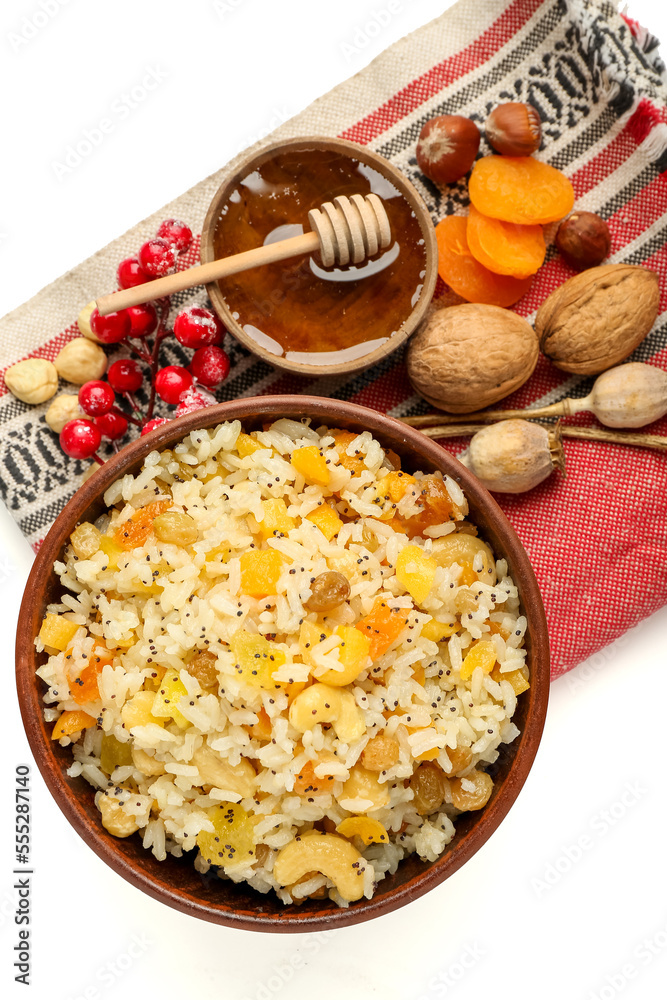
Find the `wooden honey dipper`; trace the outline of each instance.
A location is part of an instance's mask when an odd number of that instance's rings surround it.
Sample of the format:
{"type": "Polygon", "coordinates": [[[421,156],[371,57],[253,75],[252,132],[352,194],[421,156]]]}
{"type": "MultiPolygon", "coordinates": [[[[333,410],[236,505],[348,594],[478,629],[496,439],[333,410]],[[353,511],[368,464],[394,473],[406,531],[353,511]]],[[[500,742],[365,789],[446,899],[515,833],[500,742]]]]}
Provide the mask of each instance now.
{"type": "Polygon", "coordinates": [[[166,296],[193,286],[210,282],[256,267],[286,259],[319,251],[323,266],[358,264],[390,245],[391,239],[391,228],[383,202],[376,194],[339,196],[308,213],[311,232],[270,244],[191,268],[101,297],[95,302],[101,316],[166,296]]]}

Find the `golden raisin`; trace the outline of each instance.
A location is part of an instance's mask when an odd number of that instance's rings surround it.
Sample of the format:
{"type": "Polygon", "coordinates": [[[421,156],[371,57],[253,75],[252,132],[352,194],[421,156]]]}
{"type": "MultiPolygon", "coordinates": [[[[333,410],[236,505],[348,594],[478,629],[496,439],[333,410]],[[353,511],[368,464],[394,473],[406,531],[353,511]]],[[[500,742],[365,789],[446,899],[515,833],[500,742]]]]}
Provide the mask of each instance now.
{"type": "Polygon", "coordinates": [[[394,738],[380,734],[369,741],[361,756],[361,762],[366,769],[379,772],[391,767],[399,760],[399,743],[394,738]]]}
{"type": "Polygon", "coordinates": [[[421,815],[428,815],[440,808],[443,803],[448,782],[444,773],[437,763],[427,761],[420,764],[415,770],[410,780],[410,786],[413,791],[413,801],[417,812],[421,815]]]}
{"type": "Polygon", "coordinates": [[[493,787],[493,780],[486,772],[474,770],[463,778],[454,778],[451,782],[452,801],[455,807],[463,811],[471,811],[483,808],[490,798],[493,787]],[[470,790],[463,787],[463,782],[474,784],[474,789],[470,790]]]}
{"type": "Polygon", "coordinates": [[[160,541],[177,545],[183,547],[190,545],[197,541],[199,533],[194,519],[188,514],[177,511],[168,511],[155,518],[153,522],[153,529],[156,536],[160,541]]]}
{"type": "Polygon", "coordinates": [[[217,688],[218,683],[217,656],[212,652],[207,650],[197,653],[186,666],[187,672],[198,680],[202,688],[217,688]]]}
{"type": "Polygon", "coordinates": [[[309,611],[324,612],[332,610],[337,607],[349,598],[351,591],[350,585],[347,579],[342,573],[334,571],[326,571],[317,576],[311,585],[311,595],[305,603],[309,611]]]}

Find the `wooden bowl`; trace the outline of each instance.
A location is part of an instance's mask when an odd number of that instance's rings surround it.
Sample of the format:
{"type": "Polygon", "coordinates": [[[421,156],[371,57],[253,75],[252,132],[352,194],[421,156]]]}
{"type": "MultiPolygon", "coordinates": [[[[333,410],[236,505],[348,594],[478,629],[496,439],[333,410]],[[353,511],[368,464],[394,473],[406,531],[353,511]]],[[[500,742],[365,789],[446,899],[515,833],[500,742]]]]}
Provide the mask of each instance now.
{"type": "Polygon", "coordinates": [[[398,250],[398,258],[387,270],[355,282],[333,282],[319,277],[313,282],[308,258],[306,272],[298,270],[305,259],[262,267],[206,286],[212,303],[223,324],[245,347],[275,367],[312,377],[346,374],[373,366],[404,343],[425,315],[436,285],[438,253],[433,224],[422,198],[406,177],[386,159],[358,144],[335,138],[304,137],[268,146],[243,162],[223,183],[211,202],[203,227],[200,252],[203,263],[260,245],[278,225],[301,224],[308,231],[307,212],[338,195],[375,190],[383,196],[392,224],[392,248],[386,256],[398,250]],[[323,334],[339,336],[341,343],[360,339],[380,345],[359,357],[349,357],[357,348],[317,359],[318,324],[321,320],[323,334]],[[272,199],[250,205],[252,184],[243,182],[260,170],[269,172],[275,190],[272,199]],[[281,354],[278,330],[294,339],[298,349],[281,354]],[[290,170],[301,171],[295,180],[283,161],[290,157],[290,170]],[[353,180],[344,174],[347,164],[355,171],[353,180]],[[318,172],[306,157],[317,157],[318,172]],[[261,323],[261,334],[251,335],[244,327],[258,331],[261,323]]]}
{"type": "Polygon", "coordinates": [[[337,400],[296,395],[244,398],[188,414],[125,446],[81,487],[57,518],[39,550],[26,587],[20,611],[17,639],[17,688],[25,730],[36,761],[53,797],[71,824],[98,856],[120,875],[147,894],[179,910],[209,921],[246,929],[279,932],[315,931],[356,923],[401,907],[441,883],[479,850],[510,809],[532,765],[544,724],[549,688],[549,652],[546,621],[537,583],[527,556],[512,527],[489,493],[452,455],[414,429],[364,407],[337,400]],[[195,428],[207,428],[227,419],[241,419],[247,429],[259,428],[263,421],[286,417],[300,418],[311,416],[316,427],[322,422],[356,431],[367,430],[400,455],[407,470],[440,471],[453,477],[461,485],[469,501],[471,518],[499,556],[506,558],[519,591],[523,612],[528,618],[527,645],[532,687],[520,697],[514,719],[522,734],[512,743],[501,746],[498,760],[489,770],[496,784],[488,805],[479,812],[464,814],[457,820],[455,837],[439,860],[427,864],[414,855],[401,862],[396,873],[381,881],[372,900],[363,899],[342,910],[328,900],[309,900],[299,906],[285,907],[274,894],[262,895],[243,885],[200,875],[186,858],[158,862],[135,835],[122,841],[109,835],[101,825],[92,787],[81,777],[69,778],[65,771],[72,762],[71,751],[53,742],[43,716],[43,684],[34,672],[46,656],[36,652],[33,640],[39,631],[47,604],[58,601],[62,589],[52,566],[60,557],[74,527],[83,520],[95,520],[104,510],[103,493],[121,474],[137,472],[149,451],[170,447],[195,428]]]}

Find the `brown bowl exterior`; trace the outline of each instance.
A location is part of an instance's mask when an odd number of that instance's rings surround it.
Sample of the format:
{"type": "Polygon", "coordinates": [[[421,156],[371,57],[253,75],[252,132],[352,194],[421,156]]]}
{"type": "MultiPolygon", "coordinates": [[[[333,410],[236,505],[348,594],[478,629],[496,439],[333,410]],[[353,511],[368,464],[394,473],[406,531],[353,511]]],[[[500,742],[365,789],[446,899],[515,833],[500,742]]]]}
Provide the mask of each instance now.
{"type": "Polygon", "coordinates": [[[218,189],[208,209],[201,236],[200,255],[203,264],[215,260],[214,239],[220,211],[230,194],[251,166],[256,168],[269,161],[278,153],[314,148],[345,154],[363,162],[377,170],[399,190],[414,212],[423,236],[426,255],[426,266],[422,290],[412,312],[402,325],[387,342],[372,352],[358,359],[329,365],[311,365],[286,359],[268,351],[247,334],[233,316],[216,281],[206,285],[212,305],[222,322],[234,337],[250,351],[274,367],[293,372],[309,378],[348,374],[370,368],[398,349],[414,331],[425,315],[432,298],[437,278],[438,253],[434,227],[427,208],[420,195],[404,174],[383,157],[364,146],[345,140],[329,137],[310,136],[292,139],[269,145],[242,162],[218,189]]]}
{"type": "Polygon", "coordinates": [[[416,430],[375,411],[344,401],[294,395],[255,397],[219,404],[180,418],[127,445],[84,484],[58,516],[39,551],[26,586],[19,617],[16,652],[17,689],[24,726],[36,762],[53,797],[73,827],[102,860],[126,880],[154,898],[181,911],[215,923],[257,931],[286,932],[318,931],[357,923],[399,908],[446,880],[484,844],[510,809],[533,763],[543,728],[549,692],[549,651],[546,621],[537,583],[525,551],[507,519],[487,491],[452,455],[416,430]],[[135,835],[122,841],[110,836],[101,825],[91,786],[81,777],[71,779],[65,772],[71,761],[70,751],[51,741],[50,730],[43,718],[42,684],[34,672],[45,656],[37,653],[33,644],[47,604],[58,601],[61,589],[52,564],[61,556],[72,530],[82,520],[97,518],[104,510],[103,493],[121,474],[137,472],[149,451],[170,447],[196,428],[209,428],[224,420],[241,419],[248,430],[260,427],[263,421],[286,417],[298,418],[311,417],[315,426],[326,424],[359,431],[370,430],[384,445],[399,453],[407,470],[440,471],[458,481],[469,500],[471,516],[498,556],[506,557],[529,623],[527,642],[532,687],[520,698],[514,720],[522,733],[512,744],[501,747],[500,757],[490,770],[496,784],[490,803],[480,812],[464,814],[457,820],[455,838],[436,863],[423,863],[415,854],[401,862],[396,873],[380,882],[372,900],[363,899],[343,910],[328,900],[309,900],[297,907],[285,907],[273,893],[266,896],[230,881],[199,874],[187,857],[158,862],[135,835]]]}

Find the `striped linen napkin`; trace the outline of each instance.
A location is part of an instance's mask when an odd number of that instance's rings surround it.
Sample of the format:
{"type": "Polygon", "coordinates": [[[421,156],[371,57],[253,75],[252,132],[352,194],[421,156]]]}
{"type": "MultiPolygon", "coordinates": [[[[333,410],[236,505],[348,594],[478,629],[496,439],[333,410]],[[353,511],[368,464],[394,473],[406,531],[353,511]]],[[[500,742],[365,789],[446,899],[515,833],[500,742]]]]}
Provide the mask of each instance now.
{"type": "MultiPolygon", "coordinates": [[[[612,232],[611,262],[641,264],[658,272],[662,284],[661,313],[653,330],[632,358],[664,367],[667,362],[667,315],[664,302],[667,267],[667,101],[657,43],[642,27],[618,14],[614,5],[596,0],[462,0],[438,19],[392,46],[368,67],[279,128],[266,142],[307,134],[338,135],[373,148],[405,172],[423,196],[435,223],[447,214],[464,212],[469,204],[465,181],[442,192],[419,173],[414,148],[423,123],[435,114],[459,113],[482,123],[495,104],[516,99],[537,106],[543,121],[544,142],[539,156],[568,174],[574,186],[577,207],[601,214],[612,232]]],[[[667,596],[667,520],[664,454],[613,445],[571,440],[565,442],[568,476],[555,475],[528,494],[498,498],[521,538],[535,567],[547,610],[553,654],[554,678],[609,643],[664,604],[667,596]]],[[[209,203],[222,179],[239,157],[62,277],[0,321],[0,370],[27,356],[52,358],[77,332],[75,320],[81,306],[114,286],[117,262],[136,251],[165,216],[181,217],[199,232],[209,203]]],[[[43,418],[47,405],[28,407],[9,394],[0,378],[0,496],[35,548],[78,483],[84,464],[66,458],[43,418]]],[[[216,394],[219,400],[278,392],[312,393],[346,399],[398,416],[419,414],[429,407],[411,390],[400,351],[369,371],[350,377],[308,381],[275,371],[227,337],[232,373],[216,394]]],[[[542,358],[531,380],[502,404],[510,407],[541,405],[589,392],[593,379],[568,376],[542,358]]],[[[551,250],[530,292],[515,308],[530,320],[547,294],[572,274],[551,250]]],[[[191,302],[205,303],[203,288],[173,296],[174,311],[191,302]]],[[[179,345],[171,338],[164,347],[165,364],[185,363],[179,345]]],[[[178,262],[182,268],[196,262],[198,243],[178,262]]],[[[445,446],[458,455],[468,442],[450,438],[445,446]]],[[[588,414],[579,414],[571,422],[584,426],[595,423],[588,414]]],[[[667,418],[650,430],[665,435],[667,418]]]]}

